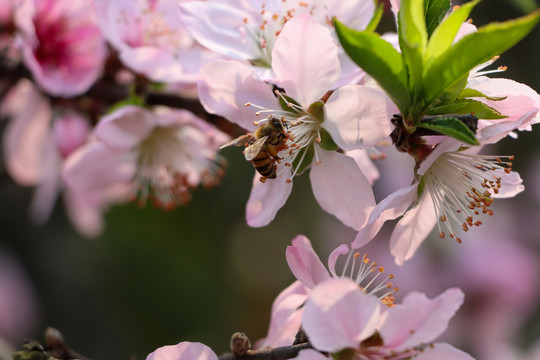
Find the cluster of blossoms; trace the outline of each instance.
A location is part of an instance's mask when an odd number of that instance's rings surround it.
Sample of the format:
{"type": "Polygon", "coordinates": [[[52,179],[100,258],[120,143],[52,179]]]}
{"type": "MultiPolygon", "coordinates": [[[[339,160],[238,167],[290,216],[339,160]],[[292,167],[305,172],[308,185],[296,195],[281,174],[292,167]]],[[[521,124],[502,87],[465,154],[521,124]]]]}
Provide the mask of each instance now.
{"type": "MultiPolygon", "coordinates": [[[[440,237],[462,241],[462,233],[481,225],[484,216],[493,215],[493,199],[513,197],[524,190],[520,176],[512,170],[513,156],[481,155],[483,147],[530,129],[540,120],[540,95],[527,86],[508,79],[487,77],[505,69],[485,70],[505,50],[525,36],[538,21],[539,12],[511,23],[478,29],[466,20],[475,2],[449,10],[449,1],[440,1],[442,14],[431,15],[422,1],[391,1],[399,32],[381,37],[374,32],[383,9],[370,0],[341,1],[149,0],[145,1],[65,0],[9,0],[0,4],[2,66],[13,72],[0,92],[0,113],[10,121],[3,135],[6,170],[18,184],[37,187],[30,209],[33,221],[46,222],[59,192],[63,194],[69,216],[83,235],[95,236],[103,230],[102,214],[111,204],[132,201],[169,210],[189,203],[193,188],[217,186],[227,163],[217,150],[230,145],[245,146],[244,157],[253,163],[255,175],[246,208],[246,223],[254,228],[269,225],[290,196],[295,178],[308,170],[313,193],[321,208],[358,233],[355,239],[332,252],[327,271],[305,237],[298,236],[287,250],[287,261],[297,280],[277,297],[267,338],[258,343],[260,348],[292,345],[300,328],[311,346],[297,355],[301,360],[336,356],[348,359],[471,359],[467,354],[445,343],[434,343],[462,303],[465,295],[455,287],[432,299],[420,293],[410,293],[398,304],[394,297],[396,289],[383,274],[385,270],[356,251],[373,239],[386,221],[400,218],[390,237],[390,251],[398,265],[411,258],[436,225],[440,237]],[[410,177],[410,184],[393,192],[377,203],[371,186],[380,177],[374,159],[389,142],[413,159],[413,167],[396,171],[395,177],[410,177]],[[460,54],[463,49],[472,49],[487,38],[477,57],[460,54]],[[490,45],[503,30],[511,33],[505,45],[490,45]],[[340,254],[349,254],[341,276],[335,270],[340,254]],[[468,57],[453,68],[448,65],[452,56],[468,57]],[[233,131],[223,118],[243,129],[235,140],[233,131]],[[426,28],[428,15],[438,19],[434,28],[426,28]]],[[[147,359],[217,359],[215,353],[203,344],[184,342],[156,350],[147,359]]]]}

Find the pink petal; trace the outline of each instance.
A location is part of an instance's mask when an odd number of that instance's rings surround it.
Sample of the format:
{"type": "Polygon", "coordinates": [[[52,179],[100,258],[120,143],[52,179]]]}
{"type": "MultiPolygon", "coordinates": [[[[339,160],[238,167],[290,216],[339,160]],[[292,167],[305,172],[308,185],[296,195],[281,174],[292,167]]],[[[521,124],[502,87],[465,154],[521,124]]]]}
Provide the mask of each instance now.
{"type": "Polygon", "coordinates": [[[402,265],[404,261],[410,259],[423,241],[430,233],[437,221],[437,217],[431,196],[427,190],[425,190],[414,207],[405,213],[401,220],[397,224],[392,234],[390,241],[390,249],[391,253],[395,258],[396,264],[402,265]]]}
{"type": "Polygon", "coordinates": [[[157,47],[149,46],[140,46],[135,48],[126,47],[119,55],[121,61],[129,68],[136,72],[144,75],[153,81],[160,82],[169,83],[183,80],[184,74],[184,69],[179,59],[168,51],[157,47]]]}
{"type": "Polygon", "coordinates": [[[306,109],[314,102],[320,99],[326,92],[332,88],[339,78],[340,74],[340,66],[338,56],[338,49],[328,29],[319,24],[306,14],[295,16],[285,24],[275,43],[272,55],[272,66],[281,87],[285,89],[287,94],[306,109]]]}
{"type": "Polygon", "coordinates": [[[104,144],[99,142],[91,142],[80,148],[67,159],[64,166],[64,181],[70,186],[80,192],[97,191],[103,191],[107,188],[117,183],[129,183],[133,178],[136,171],[136,153],[116,151],[112,150],[104,144]]]}
{"type": "Polygon", "coordinates": [[[205,2],[201,1],[193,1],[180,5],[180,18],[184,25],[195,39],[201,44],[211,50],[236,59],[245,60],[254,60],[259,58],[261,53],[261,49],[255,38],[249,32],[258,27],[260,24],[255,24],[251,14],[242,7],[235,7],[230,4],[214,1],[205,2]],[[245,18],[248,23],[243,23],[245,18]]]}
{"type": "Polygon", "coordinates": [[[273,303],[272,307],[270,325],[266,339],[260,343],[258,347],[262,348],[269,347],[277,347],[290,345],[293,343],[295,336],[300,329],[303,310],[302,306],[306,300],[310,291],[300,281],[296,281],[282,291],[276,298],[273,303]]]}
{"type": "Polygon", "coordinates": [[[139,106],[128,105],[120,108],[102,118],[95,130],[96,137],[101,141],[112,148],[119,149],[130,149],[138,145],[142,140],[148,136],[155,126],[155,116],[148,110],[139,106]]]}
{"type": "Polygon", "coordinates": [[[357,149],[355,150],[347,151],[346,154],[354,159],[364,175],[368,180],[371,185],[380,177],[380,172],[371,159],[367,151],[363,149],[357,149]]]}
{"type": "Polygon", "coordinates": [[[104,221],[102,213],[102,202],[89,201],[85,198],[84,194],[74,191],[69,186],[64,189],[65,208],[72,223],[79,233],[90,238],[98,236],[103,231],[104,225],[104,221]]]}
{"type": "Polygon", "coordinates": [[[498,193],[491,196],[494,198],[511,198],[524,191],[524,186],[522,183],[523,181],[518,172],[512,171],[508,174],[501,170],[497,170],[494,175],[501,177],[501,187],[498,193]]]}
{"type": "Polygon", "coordinates": [[[423,294],[415,292],[409,294],[404,298],[403,302],[388,310],[388,317],[380,329],[380,333],[384,342],[384,347],[398,351],[426,343],[431,342],[444,332],[448,325],[449,320],[451,319],[462,304],[464,299],[464,294],[459,288],[452,288],[447,290],[436,298],[430,299],[423,294]]]}
{"type": "Polygon", "coordinates": [[[246,217],[248,225],[252,227],[262,227],[268,225],[275,217],[279,209],[284,205],[292,190],[292,182],[288,183],[286,181],[290,176],[290,171],[284,171],[274,179],[267,179],[265,183],[260,182],[260,175],[257,173],[254,178],[250,196],[246,208],[246,217]]]}
{"type": "Polygon", "coordinates": [[[53,126],[54,137],[56,146],[64,158],[66,158],[74,151],[86,142],[92,130],[88,120],[76,112],[68,112],[55,119],[53,126]]]}
{"type": "Polygon", "coordinates": [[[325,120],[322,125],[330,134],[335,142],[344,150],[349,150],[372,147],[389,136],[392,131],[392,127],[390,121],[392,114],[389,114],[389,108],[386,95],[381,91],[366,86],[356,85],[348,85],[337,89],[332,93],[325,106],[325,120]]]}
{"type": "Polygon", "coordinates": [[[446,343],[436,343],[427,347],[414,358],[416,360],[431,360],[435,359],[440,360],[474,360],[474,358],[468,354],[446,343]]]}
{"type": "Polygon", "coordinates": [[[43,150],[51,140],[50,126],[52,113],[49,103],[33,86],[30,82],[22,81],[11,91],[3,105],[12,117],[4,133],[4,155],[6,159],[6,168],[12,178],[21,185],[32,186],[38,183],[46,169],[42,166],[43,150]]]}
{"type": "Polygon", "coordinates": [[[329,270],[333,277],[339,277],[336,273],[335,267],[337,262],[337,259],[342,255],[348,254],[350,250],[348,245],[347,244],[343,244],[339,246],[330,254],[328,261],[328,264],[329,270]]]}
{"type": "Polygon", "coordinates": [[[463,145],[455,139],[450,137],[447,137],[436,146],[432,153],[429,154],[421,163],[419,168],[417,174],[423,176],[431,166],[443,153],[448,152],[456,152],[463,145]]]}
{"type": "Polygon", "coordinates": [[[294,245],[295,241],[302,242],[310,242],[304,235],[299,235],[293,241],[293,246],[288,246],[286,250],[286,257],[289,267],[297,279],[302,282],[303,285],[309,288],[313,288],[318,283],[330,278],[330,275],[317,255],[311,247],[294,245]]]}
{"type": "MultiPolygon", "coordinates": [[[[520,114],[522,115],[518,119],[505,121],[505,119],[494,121],[481,129],[477,133],[478,140],[483,144],[492,144],[497,142],[507,136],[512,134],[515,130],[533,130],[530,126],[531,123],[536,123],[537,109],[534,109],[527,112],[520,114]]],[[[487,122],[486,120],[481,122],[487,122]]]]}
{"type": "Polygon", "coordinates": [[[236,61],[217,60],[202,67],[200,73],[200,79],[198,85],[200,101],[204,107],[208,112],[220,115],[235,123],[249,131],[255,131],[256,127],[252,122],[259,119],[255,114],[258,109],[251,106],[246,106],[246,103],[252,103],[255,105],[270,109],[281,109],[279,102],[272,92],[272,88],[260,79],[252,68],[246,66],[236,61]]]}
{"type": "Polygon", "coordinates": [[[160,347],[147,356],[146,360],[218,360],[217,355],[207,346],[201,343],[182,342],[176,345],[171,345],[160,347]]]}
{"type": "Polygon", "coordinates": [[[352,249],[357,249],[368,243],[379,231],[383,225],[385,221],[394,219],[402,215],[416,198],[417,194],[417,184],[414,184],[407,187],[400,189],[393,193],[376,205],[370,215],[367,223],[359,232],[351,245],[352,249]]]}
{"type": "Polygon", "coordinates": [[[375,8],[375,3],[370,1],[356,0],[352,1],[320,1],[318,2],[320,6],[316,7],[312,16],[321,23],[323,23],[332,17],[337,17],[341,22],[354,29],[363,30],[369,23],[373,15],[375,8]]]}
{"type": "Polygon", "coordinates": [[[49,132],[49,136],[41,151],[41,166],[43,170],[36,188],[35,189],[30,207],[30,220],[36,224],[42,225],[47,221],[53,209],[59,194],[62,188],[61,177],[61,172],[62,160],[56,146],[52,132],[49,132]]]}
{"type": "Polygon", "coordinates": [[[332,152],[320,149],[317,153],[321,164],[312,166],[310,176],[313,192],[316,199],[322,208],[326,211],[334,215],[346,225],[358,230],[364,225],[367,220],[368,214],[375,205],[375,201],[370,184],[354,160],[350,157],[336,152],[332,152]]]}
{"type": "Polygon", "coordinates": [[[315,349],[332,353],[347,348],[357,348],[361,341],[373,335],[380,315],[380,302],[376,297],[367,295],[352,280],[345,279],[331,279],[318,284],[314,289],[305,305],[302,326],[315,349]]]}

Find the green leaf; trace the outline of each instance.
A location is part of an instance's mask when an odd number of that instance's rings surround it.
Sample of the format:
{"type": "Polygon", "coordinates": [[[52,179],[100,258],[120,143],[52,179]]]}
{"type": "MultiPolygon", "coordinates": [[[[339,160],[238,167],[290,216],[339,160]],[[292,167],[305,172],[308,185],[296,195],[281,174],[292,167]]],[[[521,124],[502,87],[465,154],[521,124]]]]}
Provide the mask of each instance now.
{"type": "Polygon", "coordinates": [[[376,0],[372,0],[374,1],[376,6],[374,14],[370,22],[364,30],[367,31],[374,32],[379,24],[384,12],[384,3],[380,3],[376,0]]]}
{"type": "Polygon", "coordinates": [[[480,97],[485,98],[489,100],[495,101],[499,101],[503,100],[507,98],[507,96],[496,97],[494,96],[489,96],[477,90],[469,88],[465,88],[457,95],[458,99],[461,99],[475,97],[480,97]]]}
{"type": "Polygon", "coordinates": [[[320,140],[319,146],[324,149],[330,151],[335,151],[339,148],[330,135],[323,127],[320,131],[321,142],[320,140]]]}
{"type": "Polygon", "coordinates": [[[424,98],[428,104],[438,98],[447,88],[451,87],[476,66],[485,62],[513,46],[528,34],[538,22],[540,14],[540,9],[530,15],[501,23],[492,23],[478,29],[476,33],[470,34],[464,37],[447,51],[436,59],[431,64],[426,70],[424,77],[424,83],[430,85],[425,88],[424,98]]]}
{"type": "Polygon", "coordinates": [[[447,18],[443,20],[433,32],[428,43],[425,56],[428,62],[443,53],[450,48],[460,27],[461,27],[463,23],[468,17],[473,8],[477,5],[480,0],[475,0],[465,4],[458,9],[453,11],[447,18]]]}
{"type": "Polygon", "coordinates": [[[346,52],[353,61],[376,80],[385,91],[401,110],[405,108],[409,100],[409,94],[407,84],[407,74],[403,62],[402,56],[391,44],[384,40],[377,34],[370,32],[362,32],[348,28],[335,19],[335,29],[341,44],[346,52]]]}
{"type": "Polygon", "coordinates": [[[443,19],[450,8],[450,0],[425,0],[424,10],[425,14],[425,20],[428,37],[429,38],[432,34],[435,29],[443,19]]]}
{"type": "Polygon", "coordinates": [[[490,120],[506,118],[507,116],[503,115],[495,109],[489,106],[482,102],[476,100],[468,99],[464,99],[460,100],[457,100],[454,104],[437,107],[430,110],[428,114],[431,115],[459,114],[470,114],[472,113],[476,116],[481,119],[490,119],[490,120]]]}
{"type": "Polygon", "coordinates": [[[427,115],[439,115],[456,114],[463,108],[467,106],[467,104],[465,103],[451,103],[453,104],[448,104],[435,107],[431,109],[427,113],[427,115]]]}
{"type": "Polygon", "coordinates": [[[298,174],[303,173],[311,164],[313,160],[314,156],[314,145],[309,145],[301,149],[300,149],[298,154],[295,158],[292,164],[293,170],[298,174]]]}
{"type": "Polygon", "coordinates": [[[450,117],[441,118],[435,119],[417,124],[418,127],[429,129],[437,132],[443,135],[450,136],[458,140],[468,144],[475,145],[479,145],[479,141],[475,138],[475,134],[464,124],[459,119],[450,117]]]}
{"type": "Polygon", "coordinates": [[[398,30],[399,42],[404,61],[407,67],[409,76],[409,88],[413,97],[412,101],[416,103],[415,98],[422,88],[423,61],[425,49],[427,45],[428,39],[424,15],[424,0],[401,0],[400,9],[398,15],[398,30]]]}

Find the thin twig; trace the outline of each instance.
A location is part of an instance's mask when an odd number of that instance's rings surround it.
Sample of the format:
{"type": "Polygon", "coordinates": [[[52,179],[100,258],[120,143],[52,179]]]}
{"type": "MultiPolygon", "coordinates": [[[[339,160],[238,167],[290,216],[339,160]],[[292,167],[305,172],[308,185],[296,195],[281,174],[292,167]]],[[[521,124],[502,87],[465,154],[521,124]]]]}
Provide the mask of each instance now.
{"type": "Polygon", "coordinates": [[[301,350],[312,348],[311,344],[309,342],[300,344],[269,349],[253,350],[248,351],[246,355],[241,356],[237,356],[231,353],[227,353],[219,356],[218,360],[284,360],[296,357],[301,350]]]}

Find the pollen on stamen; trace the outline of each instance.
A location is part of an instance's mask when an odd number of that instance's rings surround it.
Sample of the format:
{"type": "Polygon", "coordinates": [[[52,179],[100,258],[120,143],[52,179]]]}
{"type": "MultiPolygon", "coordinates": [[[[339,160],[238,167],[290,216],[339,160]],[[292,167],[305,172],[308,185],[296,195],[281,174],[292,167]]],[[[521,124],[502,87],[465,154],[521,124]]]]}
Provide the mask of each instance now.
{"type": "Polygon", "coordinates": [[[459,5],[455,5],[452,9],[454,11],[458,10],[459,8],[460,10],[460,6],[459,5]]]}
{"type": "Polygon", "coordinates": [[[249,18],[245,17],[244,16],[243,21],[246,25],[248,23],[248,19],[249,18]]]}

